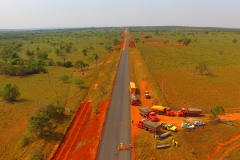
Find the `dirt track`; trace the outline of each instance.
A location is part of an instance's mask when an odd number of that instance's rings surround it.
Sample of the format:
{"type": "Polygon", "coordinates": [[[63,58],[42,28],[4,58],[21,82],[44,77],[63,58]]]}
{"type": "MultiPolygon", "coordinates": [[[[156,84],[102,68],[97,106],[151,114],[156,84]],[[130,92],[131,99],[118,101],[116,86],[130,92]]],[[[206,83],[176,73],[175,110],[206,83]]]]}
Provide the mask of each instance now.
{"type": "Polygon", "coordinates": [[[73,121],[73,123],[70,127],[60,146],[59,146],[57,150],[52,158],[53,159],[60,160],[58,159],[65,160],[71,159],[72,154],[75,150],[76,149],[78,144],[77,143],[81,136],[84,131],[86,124],[85,122],[89,121],[91,117],[91,108],[92,110],[91,102],[87,102],[85,103],[81,103],[81,104],[77,112],[73,121]]]}

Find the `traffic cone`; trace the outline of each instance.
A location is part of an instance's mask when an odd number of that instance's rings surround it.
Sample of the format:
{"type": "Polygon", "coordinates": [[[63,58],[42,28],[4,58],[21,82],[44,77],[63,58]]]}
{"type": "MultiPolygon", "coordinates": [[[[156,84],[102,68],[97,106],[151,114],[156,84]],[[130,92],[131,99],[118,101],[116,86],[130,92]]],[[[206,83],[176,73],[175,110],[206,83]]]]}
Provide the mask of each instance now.
{"type": "Polygon", "coordinates": [[[126,150],[126,145],[124,145],[124,150],[126,150]]]}
{"type": "Polygon", "coordinates": [[[120,146],[118,146],[118,152],[120,150],[120,146]]]}

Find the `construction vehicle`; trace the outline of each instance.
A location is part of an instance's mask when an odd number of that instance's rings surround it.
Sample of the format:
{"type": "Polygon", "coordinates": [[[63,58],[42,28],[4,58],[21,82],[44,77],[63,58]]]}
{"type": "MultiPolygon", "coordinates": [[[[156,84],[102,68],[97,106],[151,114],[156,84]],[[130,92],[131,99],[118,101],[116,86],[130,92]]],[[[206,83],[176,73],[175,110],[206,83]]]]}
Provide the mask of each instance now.
{"type": "Polygon", "coordinates": [[[151,98],[149,92],[150,91],[145,91],[145,97],[146,99],[150,99],[151,98]]]}
{"type": "Polygon", "coordinates": [[[202,112],[202,110],[198,108],[185,108],[187,109],[183,108],[181,109],[177,112],[178,117],[179,116],[184,116],[182,117],[189,116],[199,116],[202,112]]]}
{"type": "Polygon", "coordinates": [[[174,116],[175,115],[173,110],[170,109],[172,108],[161,106],[153,106],[152,105],[151,110],[157,113],[158,114],[163,114],[169,116],[174,116]]]}
{"type": "Polygon", "coordinates": [[[144,129],[152,133],[155,133],[159,131],[161,127],[161,125],[150,121],[145,119],[143,119],[139,120],[139,122],[137,123],[137,127],[140,127],[138,128],[144,129]]]}
{"type": "Polygon", "coordinates": [[[141,116],[146,117],[146,118],[151,120],[153,122],[159,121],[159,118],[157,117],[155,112],[151,110],[148,109],[148,107],[142,107],[144,108],[139,108],[139,112],[141,116]]]}
{"type": "Polygon", "coordinates": [[[136,93],[136,87],[134,82],[130,82],[129,85],[130,94],[135,93],[136,93]]]}
{"type": "Polygon", "coordinates": [[[173,131],[176,132],[177,131],[177,127],[172,124],[161,123],[161,128],[169,131],[173,131]]]}

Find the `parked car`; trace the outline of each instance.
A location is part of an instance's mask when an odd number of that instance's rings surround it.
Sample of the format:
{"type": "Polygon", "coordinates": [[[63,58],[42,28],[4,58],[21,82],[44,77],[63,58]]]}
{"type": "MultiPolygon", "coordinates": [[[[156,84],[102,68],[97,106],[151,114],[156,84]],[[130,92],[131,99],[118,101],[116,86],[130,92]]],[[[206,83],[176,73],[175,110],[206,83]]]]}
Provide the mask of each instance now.
{"type": "Polygon", "coordinates": [[[132,93],[131,95],[131,99],[136,99],[137,98],[135,93],[132,93]]]}
{"type": "Polygon", "coordinates": [[[140,100],[136,99],[132,99],[131,101],[131,105],[140,105],[141,104],[140,100]]]}
{"type": "Polygon", "coordinates": [[[196,126],[204,126],[206,124],[204,122],[200,121],[195,121],[194,124],[196,126]]]}
{"type": "Polygon", "coordinates": [[[145,91],[145,97],[146,99],[150,99],[151,98],[149,92],[150,91],[145,91]]]}
{"type": "Polygon", "coordinates": [[[188,122],[184,121],[182,124],[182,128],[191,129],[195,129],[195,126],[192,124],[188,122]]]}

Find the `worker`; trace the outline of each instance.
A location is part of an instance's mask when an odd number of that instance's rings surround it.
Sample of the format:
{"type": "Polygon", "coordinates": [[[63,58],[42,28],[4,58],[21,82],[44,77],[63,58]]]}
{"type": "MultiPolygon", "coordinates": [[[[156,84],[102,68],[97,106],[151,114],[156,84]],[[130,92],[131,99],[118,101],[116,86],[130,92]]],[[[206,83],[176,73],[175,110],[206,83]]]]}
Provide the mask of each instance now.
{"type": "Polygon", "coordinates": [[[172,145],[173,147],[175,144],[175,142],[173,138],[172,145]]]}
{"type": "Polygon", "coordinates": [[[123,149],[123,143],[120,143],[120,148],[123,149]]]}
{"type": "Polygon", "coordinates": [[[131,147],[128,149],[132,149],[133,148],[132,144],[128,145],[131,147]]]}
{"type": "Polygon", "coordinates": [[[178,144],[178,141],[175,141],[175,145],[177,148],[178,144]]]}

